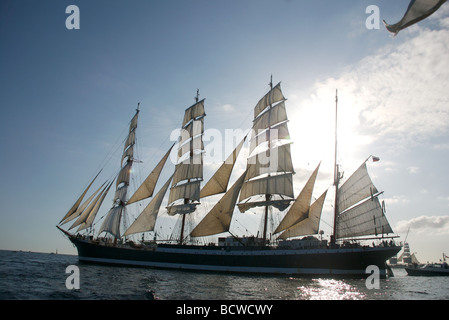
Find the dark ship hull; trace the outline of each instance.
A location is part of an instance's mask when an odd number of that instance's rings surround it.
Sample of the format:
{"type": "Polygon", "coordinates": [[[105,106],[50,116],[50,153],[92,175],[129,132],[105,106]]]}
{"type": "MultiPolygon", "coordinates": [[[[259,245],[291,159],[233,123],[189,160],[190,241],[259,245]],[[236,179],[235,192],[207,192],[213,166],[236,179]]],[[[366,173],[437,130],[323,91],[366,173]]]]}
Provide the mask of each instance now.
{"type": "Polygon", "coordinates": [[[139,246],[105,243],[70,236],[69,238],[77,248],[80,262],[105,264],[198,271],[208,271],[238,273],[273,274],[283,274],[307,276],[339,276],[362,277],[367,275],[366,268],[371,265],[378,266],[382,278],[387,277],[387,267],[385,262],[400,250],[400,246],[339,248],[293,249],[265,246],[231,247],[188,245],[160,244],[152,246],[139,246]]]}

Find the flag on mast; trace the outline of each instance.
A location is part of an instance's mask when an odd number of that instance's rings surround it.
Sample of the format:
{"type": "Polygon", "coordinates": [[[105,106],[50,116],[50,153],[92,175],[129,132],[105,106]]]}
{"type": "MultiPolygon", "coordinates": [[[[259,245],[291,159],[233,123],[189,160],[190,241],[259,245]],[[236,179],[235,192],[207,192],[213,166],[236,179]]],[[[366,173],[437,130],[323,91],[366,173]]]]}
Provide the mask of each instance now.
{"type": "Polygon", "coordinates": [[[409,5],[405,14],[401,20],[395,24],[389,25],[384,19],[383,21],[388,31],[392,32],[395,35],[401,30],[406,28],[426,18],[432,14],[440,8],[447,0],[412,0],[409,5]]]}

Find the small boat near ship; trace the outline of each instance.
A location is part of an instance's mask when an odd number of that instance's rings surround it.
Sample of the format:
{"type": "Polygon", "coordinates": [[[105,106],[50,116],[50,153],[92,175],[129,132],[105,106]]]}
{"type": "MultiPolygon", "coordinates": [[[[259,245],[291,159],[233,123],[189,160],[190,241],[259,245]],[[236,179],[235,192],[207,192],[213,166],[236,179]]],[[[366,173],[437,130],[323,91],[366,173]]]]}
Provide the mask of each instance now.
{"type": "Polygon", "coordinates": [[[410,276],[449,276],[449,266],[447,262],[446,263],[446,258],[447,258],[443,252],[443,259],[444,260],[439,263],[429,263],[422,265],[417,264],[413,264],[412,266],[405,267],[406,272],[410,276]]]}
{"type": "MultiPolygon", "coordinates": [[[[381,194],[373,184],[368,173],[366,163],[371,156],[340,186],[343,176],[337,163],[337,149],[335,148],[334,186],[335,190],[333,230],[329,241],[318,237],[321,214],[327,190],[316,200],[312,202],[312,194],[319,169],[318,165],[297,197],[294,196],[292,176],[294,172],[290,146],[285,98],[279,84],[274,87],[271,80],[269,92],[256,104],[246,169],[236,179],[232,186],[227,188],[235,163],[247,135],[201,189],[203,174],[205,99],[199,100],[198,91],[194,104],[185,110],[180,138],[167,152],[133,195],[128,197],[129,182],[133,164],[139,106],[130,123],[121,158],[119,173],[112,180],[104,182],[84,203],[84,198],[100,174],[101,169],[62,220],[57,227],[76,246],[80,262],[202,271],[249,273],[364,277],[368,266],[375,265],[379,267],[381,277],[387,276],[388,268],[385,261],[398,253],[401,247],[385,238],[394,238],[393,231],[386,218],[384,207],[377,198],[381,194]],[[250,209],[261,213],[263,230],[258,236],[236,236],[230,231],[235,209],[244,212],[250,209]],[[166,193],[170,189],[165,213],[169,216],[178,216],[180,220],[180,230],[175,240],[157,239],[158,235],[155,226],[160,216],[159,212],[166,193]],[[202,206],[201,199],[218,194],[224,194],[202,220],[189,232],[186,228],[186,217],[202,206]],[[99,209],[115,180],[116,189],[112,207],[102,219],[101,228],[95,233],[92,226],[99,209]],[[178,160],[173,173],[153,197],[157,182],[173,148],[178,160]],[[132,224],[124,228],[123,219],[128,207],[150,197],[150,202],[132,224]],[[282,220],[270,234],[268,228],[268,220],[274,209],[282,214],[282,220]],[[193,239],[219,235],[218,243],[196,244],[193,239]],[[152,233],[153,241],[131,241],[130,235],[152,233]],[[377,246],[363,245],[360,240],[380,239],[382,244],[377,246]],[[73,224],[66,230],[60,226],[74,220],[73,224]],[[78,227],[74,233],[68,231],[78,227]],[[219,236],[227,233],[231,236],[219,236]]],[[[336,117],[338,99],[336,94],[335,105],[336,117]]]]}

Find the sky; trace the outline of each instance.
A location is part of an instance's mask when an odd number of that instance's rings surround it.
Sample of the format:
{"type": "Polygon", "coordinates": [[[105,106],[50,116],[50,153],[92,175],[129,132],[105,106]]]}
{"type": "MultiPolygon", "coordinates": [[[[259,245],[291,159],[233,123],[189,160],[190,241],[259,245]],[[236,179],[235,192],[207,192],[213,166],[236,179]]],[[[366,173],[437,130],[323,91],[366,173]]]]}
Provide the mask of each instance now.
{"type": "MultiPolygon", "coordinates": [[[[368,162],[368,169],[386,204],[386,214],[400,241],[407,240],[420,261],[436,261],[449,252],[449,190],[447,185],[449,153],[449,6],[445,4],[433,15],[393,37],[380,22],[379,30],[366,28],[367,6],[376,5],[379,9],[379,17],[392,25],[402,18],[410,1],[349,1],[244,0],[92,1],[72,0],[15,1],[1,0],[0,5],[0,82],[2,173],[0,221],[0,249],[66,253],[75,254],[76,250],[55,227],[103,164],[119,167],[120,157],[119,145],[139,101],[140,107],[138,134],[140,167],[148,173],[171,145],[170,134],[181,125],[184,110],[193,104],[197,89],[205,100],[206,113],[205,126],[224,134],[225,130],[248,130],[251,126],[253,109],[257,102],[268,90],[271,74],[275,83],[280,82],[286,101],[295,170],[295,196],[321,160],[314,198],[329,188],[320,228],[329,234],[332,223],[335,93],[338,88],[338,161],[347,178],[370,154],[379,157],[379,162],[368,162]],[[68,5],[79,7],[79,29],[67,29],[68,5]]],[[[205,167],[205,178],[216,167],[220,163],[208,163],[205,167]]],[[[236,165],[236,172],[244,169],[241,163],[236,165]]],[[[242,214],[236,218],[243,221],[248,217],[242,214]]]]}

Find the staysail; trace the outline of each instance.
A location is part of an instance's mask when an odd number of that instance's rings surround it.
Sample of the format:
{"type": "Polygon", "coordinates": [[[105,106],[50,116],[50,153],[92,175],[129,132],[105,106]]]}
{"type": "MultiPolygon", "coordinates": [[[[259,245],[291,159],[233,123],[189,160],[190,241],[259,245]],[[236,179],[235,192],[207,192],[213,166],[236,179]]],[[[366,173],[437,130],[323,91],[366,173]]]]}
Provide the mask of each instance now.
{"type": "Polygon", "coordinates": [[[84,197],[100,173],[101,173],[102,169],[101,169],[87,187],[72,207],[62,219],[59,224],[62,224],[74,219],[75,217],[79,216],[84,209],[80,210],[80,205],[84,197]],[[70,217],[70,220],[67,219],[70,217]]]}
{"type": "Polygon", "coordinates": [[[165,164],[167,159],[168,158],[173,147],[172,146],[145,180],[135,192],[127,202],[127,205],[148,198],[152,196],[158,179],[165,164]]]}
{"type": "Polygon", "coordinates": [[[301,220],[297,223],[286,229],[277,239],[287,239],[293,237],[301,236],[306,235],[318,234],[319,227],[322,209],[323,207],[327,192],[327,189],[310,207],[308,211],[307,217],[301,220]]]}
{"type": "Polygon", "coordinates": [[[173,177],[173,174],[145,208],[139,216],[129,228],[125,231],[124,236],[126,236],[140,232],[153,231],[161,204],[173,177]]]}
{"type": "Polygon", "coordinates": [[[230,177],[239,153],[246,139],[246,135],[239,144],[220,167],[214,174],[211,178],[200,191],[200,198],[202,198],[226,192],[230,177]]]}
{"type": "Polygon", "coordinates": [[[300,193],[279,225],[273,233],[277,233],[289,228],[298,223],[309,217],[309,213],[312,195],[317,175],[320,166],[319,164],[314,171],[306,184],[300,193]]]}
{"type": "Polygon", "coordinates": [[[217,203],[212,209],[205,217],[195,228],[191,233],[191,237],[197,237],[213,235],[229,231],[230,226],[232,217],[235,207],[240,189],[242,185],[246,175],[246,170],[235,183],[217,203]]]}
{"type": "Polygon", "coordinates": [[[112,182],[108,184],[98,196],[95,201],[91,204],[87,210],[85,210],[81,216],[75,222],[70,228],[71,229],[79,225],[78,232],[91,226],[103,202],[113,183],[113,180],[112,182]]]}

